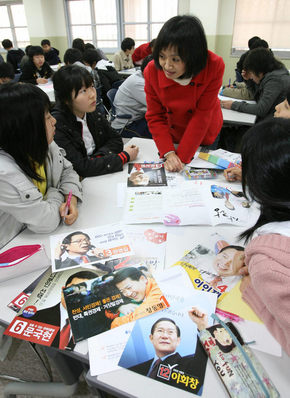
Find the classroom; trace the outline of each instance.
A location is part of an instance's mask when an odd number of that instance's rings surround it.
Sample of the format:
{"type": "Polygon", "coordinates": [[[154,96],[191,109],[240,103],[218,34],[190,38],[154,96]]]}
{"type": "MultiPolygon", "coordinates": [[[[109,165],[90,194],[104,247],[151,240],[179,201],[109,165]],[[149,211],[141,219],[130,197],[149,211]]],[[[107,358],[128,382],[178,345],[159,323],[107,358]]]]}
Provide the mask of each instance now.
{"type": "Polygon", "coordinates": [[[6,398],[20,396],[51,397],[146,397],[159,396],[187,398],[191,394],[206,397],[288,397],[289,391],[290,339],[289,290],[290,189],[287,183],[290,167],[290,83],[289,36],[290,0],[278,0],[96,0],[0,0],[0,226],[0,286],[2,299],[0,307],[0,395],[6,398]]]}

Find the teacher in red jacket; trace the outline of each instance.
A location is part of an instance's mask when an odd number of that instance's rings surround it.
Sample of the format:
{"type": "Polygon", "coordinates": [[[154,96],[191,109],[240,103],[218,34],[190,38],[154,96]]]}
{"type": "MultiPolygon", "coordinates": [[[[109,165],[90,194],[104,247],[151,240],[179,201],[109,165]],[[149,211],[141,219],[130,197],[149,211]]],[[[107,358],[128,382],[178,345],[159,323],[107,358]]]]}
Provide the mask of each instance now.
{"type": "Polygon", "coordinates": [[[212,145],[219,133],[223,122],[220,104],[217,96],[222,83],[224,64],[222,58],[207,50],[207,43],[203,27],[198,18],[191,16],[176,16],[167,21],[162,28],[154,44],[153,61],[148,64],[144,72],[147,107],[146,119],[161,158],[166,158],[165,166],[168,171],[181,171],[185,163],[189,163],[193,157],[199,145],[212,145]]]}

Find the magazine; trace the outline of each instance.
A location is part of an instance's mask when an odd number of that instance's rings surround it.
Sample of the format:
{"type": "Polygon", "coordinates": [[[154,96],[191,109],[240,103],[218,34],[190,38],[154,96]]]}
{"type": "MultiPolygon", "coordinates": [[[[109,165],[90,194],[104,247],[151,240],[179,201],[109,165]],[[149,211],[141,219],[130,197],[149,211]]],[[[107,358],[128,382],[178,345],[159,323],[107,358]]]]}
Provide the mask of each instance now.
{"type": "Polygon", "coordinates": [[[117,224],[85,229],[79,231],[75,231],[69,234],[54,235],[50,237],[50,241],[52,265],[52,270],[55,272],[82,266],[97,270],[106,273],[113,270],[112,265],[115,260],[132,255],[133,253],[128,240],[122,226],[117,224]]]}
{"type": "Polygon", "coordinates": [[[241,155],[238,153],[234,153],[221,149],[214,150],[210,151],[205,151],[203,148],[203,150],[199,152],[199,158],[203,159],[211,163],[215,164],[224,169],[226,169],[232,167],[241,167],[241,155]]]}
{"type": "Polygon", "coordinates": [[[221,301],[230,290],[240,281],[241,277],[238,272],[244,264],[244,247],[236,245],[231,245],[227,242],[218,234],[214,233],[209,236],[208,240],[209,244],[207,246],[198,244],[183,257],[172,266],[182,266],[187,272],[193,284],[196,289],[213,293],[218,295],[218,301],[221,301]]]}
{"type": "Polygon", "coordinates": [[[127,183],[128,187],[142,186],[151,187],[162,186],[166,186],[167,184],[166,176],[164,167],[164,163],[155,163],[129,163],[128,168],[128,179],[127,183]]]}
{"type": "Polygon", "coordinates": [[[153,276],[146,270],[140,269],[136,267],[126,267],[108,274],[86,281],[69,286],[63,289],[66,306],[75,342],[77,342],[114,328],[147,316],[168,307],[169,305],[153,276]]]}
{"type": "Polygon", "coordinates": [[[198,224],[211,225],[228,224],[241,226],[245,226],[251,221],[258,217],[258,209],[243,196],[242,187],[238,184],[224,183],[214,183],[209,180],[193,180],[191,181],[185,181],[177,186],[158,188],[131,188],[127,190],[127,199],[124,211],[124,219],[127,224],[150,223],[163,223],[170,226],[185,225],[200,225],[198,224]]]}
{"type": "Polygon", "coordinates": [[[98,276],[97,272],[80,267],[56,273],[52,273],[51,269],[48,269],[42,277],[30,296],[17,315],[6,329],[4,334],[17,338],[42,345],[49,346],[61,349],[74,350],[86,354],[87,352],[87,345],[75,344],[69,324],[65,301],[63,297],[62,288],[65,286],[70,286],[78,282],[89,280],[98,276]]]}
{"type": "Polygon", "coordinates": [[[140,320],[136,322],[119,362],[119,366],[121,366],[142,375],[163,383],[198,395],[202,394],[207,358],[198,337],[196,322],[195,320],[197,316],[207,319],[211,322],[209,315],[215,311],[215,306],[212,300],[213,295],[203,292],[195,292],[197,293],[185,301],[185,306],[182,308],[172,305],[167,309],[162,312],[140,320]],[[196,308],[200,308],[197,315],[196,308]]]}

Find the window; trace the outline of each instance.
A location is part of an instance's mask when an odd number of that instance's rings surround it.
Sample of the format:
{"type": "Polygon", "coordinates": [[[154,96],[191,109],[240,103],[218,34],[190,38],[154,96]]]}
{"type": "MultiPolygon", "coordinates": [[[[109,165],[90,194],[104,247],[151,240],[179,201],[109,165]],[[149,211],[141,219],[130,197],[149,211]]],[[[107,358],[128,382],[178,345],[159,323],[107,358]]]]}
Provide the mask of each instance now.
{"type": "Polygon", "coordinates": [[[254,36],[258,36],[268,42],[269,46],[278,57],[283,58],[290,58],[290,37],[289,33],[290,15],[290,0],[236,0],[235,20],[234,25],[232,48],[232,55],[239,55],[243,52],[248,49],[248,39],[254,36]]]}
{"type": "Polygon", "coordinates": [[[30,43],[30,39],[28,31],[26,18],[24,8],[22,1],[11,1],[9,2],[0,2],[0,42],[5,39],[10,39],[15,47],[25,48],[30,43]]]}
{"type": "Polygon", "coordinates": [[[82,38],[86,42],[90,42],[108,52],[114,52],[119,48],[124,37],[132,37],[135,41],[136,47],[143,43],[151,40],[156,37],[160,29],[165,21],[173,16],[177,15],[178,0],[105,0],[104,2],[100,0],[65,0],[65,7],[68,25],[68,34],[70,46],[73,39],[78,37],[82,38]]]}

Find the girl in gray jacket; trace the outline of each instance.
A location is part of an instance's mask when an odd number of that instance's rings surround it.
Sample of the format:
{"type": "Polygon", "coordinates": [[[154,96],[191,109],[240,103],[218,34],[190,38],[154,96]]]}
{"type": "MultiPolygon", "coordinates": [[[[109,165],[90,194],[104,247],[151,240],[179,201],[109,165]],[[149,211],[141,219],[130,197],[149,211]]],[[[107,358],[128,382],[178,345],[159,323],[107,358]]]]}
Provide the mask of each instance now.
{"type": "Polygon", "coordinates": [[[9,83],[0,86],[0,226],[0,249],[25,227],[37,233],[49,233],[55,230],[63,216],[66,224],[71,224],[78,218],[77,201],[82,199],[82,191],[78,176],[72,167],[71,163],[64,158],[64,151],[53,142],[56,121],[49,112],[50,103],[46,94],[39,88],[31,84],[9,83]],[[65,208],[67,197],[71,190],[72,197],[68,213],[65,217],[65,208]]]}

